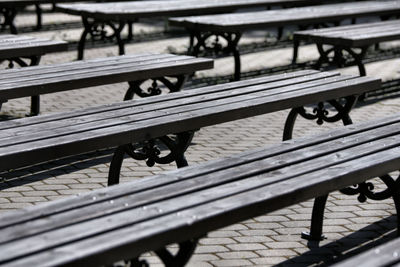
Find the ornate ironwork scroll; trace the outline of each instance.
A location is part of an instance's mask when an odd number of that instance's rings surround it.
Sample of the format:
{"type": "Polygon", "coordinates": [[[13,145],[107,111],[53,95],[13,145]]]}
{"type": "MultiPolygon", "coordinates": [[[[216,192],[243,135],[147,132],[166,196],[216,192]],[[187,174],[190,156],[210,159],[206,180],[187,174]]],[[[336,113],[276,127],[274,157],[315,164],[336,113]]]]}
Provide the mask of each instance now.
{"type": "Polygon", "coordinates": [[[124,43],[121,37],[121,32],[125,25],[125,22],[121,22],[103,21],[89,18],[85,17],[82,17],[84,27],[84,31],[82,33],[80,40],[78,44],[78,60],[83,59],[84,51],[86,40],[87,35],[89,34],[92,41],[99,40],[112,40],[116,39],[119,49],[119,55],[123,55],[125,52],[124,47],[124,43]],[[112,30],[110,34],[108,28],[112,30]]]}
{"type": "Polygon", "coordinates": [[[238,48],[238,43],[241,37],[241,33],[224,33],[208,32],[204,32],[192,31],[190,34],[190,41],[188,53],[194,56],[198,56],[202,52],[208,53],[212,53],[216,55],[223,54],[232,54],[234,58],[234,80],[240,80],[241,72],[240,74],[241,65],[240,58],[240,54],[238,48]],[[220,39],[225,39],[226,45],[222,44],[220,39]]]}
{"type": "MultiPolygon", "coordinates": [[[[174,255],[169,251],[165,248],[155,251],[155,253],[160,259],[166,267],[181,267],[185,266],[193,254],[198,242],[197,238],[192,240],[186,241],[178,244],[179,248],[178,252],[174,255]]],[[[129,261],[131,267],[150,267],[149,263],[145,260],[141,260],[138,258],[129,261]]]]}
{"type": "Polygon", "coordinates": [[[152,79],[152,82],[150,86],[146,88],[142,88],[144,81],[139,81],[129,82],[129,87],[124,97],[124,100],[129,100],[133,98],[135,94],[141,97],[145,97],[157,95],[160,95],[162,91],[159,85],[159,83],[163,84],[169,91],[171,93],[180,91],[187,79],[187,75],[181,75],[174,77],[177,80],[174,82],[165,77],[161,77],[152,79]]]}
{"type": "Polygon", "coordinates": [[[288,115],[285,123],[283,136],[283,140],[288,140],[292,138],[293,130],[296,119],[298,115],[308,120],[316,120],[316,123],[320,125],[326,122],[331,123],[336,122],[342,120],[344,125],[348,125],[352,123],[349,113],[355,104],[357,100],[357,96],[349,96],[339,100],[331,100],[326,102],[335,110],[330,111],[327,106],[325,102],[321,102],[317,104],[317,106],[310,111],[303,107],[293,108],[288,115]]]}
{"type": "Polygon", "coordinates": [[[317,46],[320,56],[315,66],[316,69],[319,69],[324,61],[330,65],[335,65],[339,67],[343,67],[343,66],[351,64],[355,64],[358,66],[359,72],[361,76],[365,76],[366,72],[365,67],[362,61],[367,51],[368,47],[362,47],[358,49],[361,50],[357,53],[355,49],[348,47],[335,45],[334,47],[324,48],[322,44],[317,44],[317,46]],[[333,53],[333,56],[329,56],[329,55],[333,53]]]}
{"type": "MultiPolygon", "coordinates": [[[[317,124],[322,124],[325,122],[335,122],[342,120],[344,125],[348,125],[352,123],[349,113],[357,100],[357,96],[349,96],[340,101],[334,100],[328,101],[331,107],[337,111],[332,116],[331,113],[323,102],[318,103],[316,107],[310,112],[303,107],[295,108],[291,110],[286,121],[283,136],[283,140],[287,140],[292,138],[293,129],[296,118],[299,115],[308,120],[316,120],[317,124]]],[[[381,191],[376,191],[372,182],[365,182],[340,190],[341,193],[348,195],[358,195],[358,199],[360,202],[364,202],[368,199],[377,200],[384,200],[389,198],[393,198],[397,213],[398,218],[397,221],[398,235],[400,235],[400,196],[399,192],[400,188],[400,175],[395,179],[388,174],[379,177],[385,184],[387,188],[381,191]]],[[[326,195],[315,198],[312,215],[310,232],[303,232],[302,236],[304,239],[316,241],[322,240],[325,238],[322,234],[324,211],[328,195],[326,195]]]]}
{"type": "Polygon", "coordinates": [[[123,160],[124,160],[125,154],[136,160],[144,160],[148,166],[152,167],[155,163],[162,164],[168,164],[175,161],[178,168],[183,167],[188,165],[184,154],[190,144],[194,134],[194,131],[189,131],[187,132],[179,133],[175,135],[171,135],[145,141],[135,144],[128,144],[117,147],[112,159],[109,172],[108,183],[109,186],[119,183],[120,172],[123,160]],[[161,151],[160,146],[163,146],[170,151],[165,155],[161,155],[161,151]]]}
{"type": "MultiPolygon", "coordinates": [[[[385,190],[379,191],[375,191],[375,187],[372,182],[363,182],[357,185],[340,190],[340,192],[346,195],[358,195],[357,199],[361,202],[365,202],[367,199],[378,200],[383,200],[391,198],[393,199],[395,205],[397,216],[397,235],[400,236],[400,196],[399,192],[400,188],[400,174],[395,180],[391,175],[387,174],[379,177],[379,179],[383,181],[386,186],[385,190]]],[[[322,234],[323,223],[323,219],[324,211],[328,195],[324,195],[315,199],[312,214],[311,225],[310,232],[302,232],[302,238],[309,240],[317,241],[322,240],[326,237],[322,234]]]]}

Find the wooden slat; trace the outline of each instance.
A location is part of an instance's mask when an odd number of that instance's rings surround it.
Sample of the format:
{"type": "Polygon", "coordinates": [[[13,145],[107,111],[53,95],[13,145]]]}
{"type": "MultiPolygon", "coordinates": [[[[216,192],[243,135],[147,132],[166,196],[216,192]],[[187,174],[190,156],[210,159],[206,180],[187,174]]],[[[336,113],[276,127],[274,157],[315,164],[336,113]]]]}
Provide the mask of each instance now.
{"type": "Polygon", "coordinates": [[[198,16],[174,18],[169,19],[170,24],[174,26],[180,26],[195,30],[206,31],[239,32],[259,28],[265,28],[271,26],[283,26],[325,22],[342,20],[346,18],[351,18],[371,15],[378,16],[398,13],[400,10],[400,1],[365,1],[350,3],[345,3],[307,7],[294,8],[278,10],[274,10],[233,14],[211,15],[198,16]]]}
{"type": "Polygon", "coordinates": [[[0,59],[8,59],[14,57],[19,57],[40,56],[47,53],[56,52],[66,51],[68,47],[68,43],[64,41],[52,40],[44,39],[21,35],[8,35],[0,35],[0,59]]]}
{"type": "MultiPolygon", "coordinates": [[[[134,142],[156,137],[175,132],[181,132],[219,123],[280,110],[287,108],[316,102],[346,95],[357,94],[379,87],[379,80],[362,77],[316,86],[306,86],[300,90],[301,86],[289,86],[286,92],[268,94],[268,90],[232,98],[232,101],[213,100],[192,109],[187,112],[172,112],[164,110],[147,113],[143,119],[132,121],[123,117],[120,118],[121,124],[111,122],[107,127],[88,128],[88,130],[76,131],[61,134],[53,137],[38,139],[28,143],[18,143],[0,148],[0,158],[4,159],[0,163],[1,169],[5,170],[17,164],[27,164],[55,158],[89,151],[101,148],[134,142]]],[[[6,138],[1,141],[6,142],[6,138]]]]}
{"type": "Polygon", "coordinates": [[[259,98],[261,96],[271,96],[279,94],[303,89],[309,87],[322,85],[345,80],[349,80],[349,77],[343,76],[339,76],[335,73],[317,73],[317,74],[275,82],[271,82],[267,84],[249,85],[230,89],[224,88],[221,90],[214,89],[206,94],[206,89],[198,95],[194,94],[174,94],[175,97],[162,101],[146,101],[134,102],[126,108],[120,108],[114,111],[107,109],[103,111],[84,113],[82,116],[64,120],[59,119],[33,126],[5,129],[0,132],[1,143],[0,147],[10,145],[9,140],[14,144],[19,143],[18,139],[29,141],[29,136],[39,136],[39,138],[46,138],[46,132],[49,132],[52,136],[66,133],[81,132],[87,129],[93,129],[106,127],[110,124],[115,125],[146,120],[149,118],[154,118],[189,112],[200,109],[212,108],[221,105],[259,98]]]}
{"type": "Polygon", "coordinates": [[[184,56],[162,55],[153,54],[155,55],[121,56],[107,59],[68,63],[34,67],[28,67],[21,69],[13,69],[0,71],[0,99],[9,99],[40,94],[56,92],[66,90],[78,89],[93,86],[122,82],[148,79],[172,75],[179,75],[192,73],[198,70],[207,69],[213,66],[212,60],[208,59],[184,56]]]}
{"type": "Polygon", "coordinates": [[[310,40],[318,43],[327,44],[355,47],[368,46],[377,43],[387,41],[396,40],[400,38],[400,20],[395,20],[393,21],[389,21],[373,23],[368,23],[345,26],[335,27],[322,29],[294,32],[294,39],[306,40],[310,40]]]}
{"type": "MultiPolygon", "coordinates": [[[[36,235],[30,232],[25,233],[16,228],[2,229],[2,233],[9,231],[18,236],[11,236],[14,240],[0,245],[3,252],[0,256],[2,260],[15,259],[9,266],[22,266],[27,263],[44,262],[50,265],[64,264],[74,259],[78,263],[101,263],[106,264],[125,257],[132,257],[144,251],[175,241],[182,241],[189,236],[193,237],[226,225],[270,211],[353,184],[396,169],[400,162],[399,155],[400,136],[397,116],[391,118],[377,122],[378,126],[371,123],[339,130],[325,135],[328,140],[321,141],[321,137],[290,141],[273,147],[278,154],[270,158],[271,149],[264,149],[264,156],[254,161],[248,162],[249,152],[243,157],[234,157],[235,161],[241,158],[245,163],[227,164],[231,167],[226,167],[228,160],[224,160],[207,164],[201,168],[188,168],[165,174],[175,186],[175,192],[166,186],[151,187],[144,192],[138,190],[136,181],[101,190],[111,195],[103,194],[103,199],[108,197],[114,202],[97,200],[98,192],[93,192],[77,198],[92,199],[92,212],[96,213],[96,206],[104,210],[107,203],[111,211],[119,208],[119,212],[91,219],[85,216],[85,209],[80,208],[76,212],[81,213],[81,224],[73,224],[66,220],[64,227],[56,226],[68,215],[69,210],[64,214],[57,213],[36,222],[39,223],[47,221],[47,226],[55,228],[36,235]],[[220,173],[216,172],[215,176],[204,174],[208,167],[222,164],[224,168],[220,173]],[[166,198],[153,203],[146,193],[157,197],[165,193],[166,198]],[[111,194],[125,190],[125,194],[115,200],[111,194]],[[200,190],[190,191],[187,185],[204,187],[200,190]],[[201,177],[206,177],[212,184],[202,184],[201,177]],[[149,201],[144,210],[140,201],[149,201]],[[28,256],[19,261],[18,256],[28,256]],[[278,150],[287,151],[282,155],[278,150]],[[29,252],[39,252],[29,256],[29,252]],[[83,255],[86,259],[79,261],[83,255]],[[229,179],[222,182],[218,179],[229,179]],[[175,197],[167,196],[172,193],[175,197]],[[382,121],[388,125],[383,126],[382,121]]],[[[32,216],[37,216],[38,206],[31,210],[32,216]]],[[[262,154],[259,149],[255,154],[262,154]]],[[[68,201],[76,202],[76,198],[68,201]]]]}
{"type": "Polygon", "coordinates": [[[104,3],[61,4],[57,5],[57,10],[63,12],[70,14],[101,19],[126,20],[137,18],[149,17],[172,16],[178,16],[196,14],[203,14],[219,12],[229,12],[241,8],[264,7],[274,5],[300,5],[311,4],[320,2],[320,0],[220,0],[216,1],[210,0],[201,1],[191,0],[174,0],[170,1],[139,1],[104,3]]]}
{"type": "Polygon", "coordinates": [[[352,267],[360,265],[367,267],[378,267],[399,266],[400,260],[400,238],[395,238],[395,239],[371,249],[358,255],[354,256],[347,260],[342,261],[336,264],[332,265],[332,267],[352,267]]]}

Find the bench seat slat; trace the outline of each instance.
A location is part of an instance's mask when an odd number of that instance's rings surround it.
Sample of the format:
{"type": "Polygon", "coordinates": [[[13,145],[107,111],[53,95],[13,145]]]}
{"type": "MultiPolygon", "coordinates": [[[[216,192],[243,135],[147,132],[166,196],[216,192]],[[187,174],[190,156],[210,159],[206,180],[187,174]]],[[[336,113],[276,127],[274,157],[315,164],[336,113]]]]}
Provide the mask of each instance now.
{"type": "Polygon", "coordinates": [[[120,82],[140,80],[151,78],[175,75],[189,74],[198,70],[212,67],[212,60],[182,56],[178,56],[175,58],[171,57],[171,60],[166,59],[164,63],[162,59],[154,58],[153,62],[149,61],[134,61],[126,64],[116,63],[115,67],[113,62],[107,67],[108,63],[104,63],[104,66],[98,69],[90,65],[86,66],[85,63],[81,63],[84,69],[72,70],[58,73],[59,70],[55,67],[52,71],[50,66],[46,68],[53,73],[41,75],[40,70],[35,68],[13,70],[9,70],[6,74],[19,75],[15,79],[15,83],[10,82],[10,80],[6,80],[6,84],[0,84],[0,99],[8,99],[26,96],[48,93],[81,88],[120,82]],[[32,79],[29,75],[30,71],[37,73],[32,79]],[[25,78],[20,78],[23,74],[28,74],[25,78]],[[24,79],[29,81],[23,82],[24,79]]]}
{"type": "Polygon", "coordinates": [[[0,169],[7,170],[14,162],[13,157],[18,157],[18,162],[28,162],[45,160],[49,157],[54,158],[55,154],[60,158],[64,152],[66,157],[72,153],[78,153],[90,151],[98,149],[103,143],[107,143],[110,147],[127,143],[127,139],[131,142],[136,142],[151,138],[158,137],[172,132],[170,131],[179,132],[193,130],[192,128],[204,127],[210,125],[267,113],[285,108],[289,108],[295,105],[302,105],[310,103],[314,103],[323,99],[331,99],[338,95],[355,94],[364,92],[364,90],[379,86],[379,80],[362,77],[359,78],[323,86],[322,88],[307,88],[303,90],[283,94],[275,96],[257,98],[250,101],[244,101],[237,103],[221,105],[211,109],[207,108],[179,114],[174,114],[167,117],[156,118],[138,122],[122,124],[117,127],[109,127],[102,129],[96,129],[79,133],[36,141],[26,146],[26,144],[18,144],[13,146],[3,147],[0,151],[0,158],[6,157],[7,160],[0,161],[0,169]]]}
{"type": "Polygon", "coordinates": [[[73,209],[80,209],[88,205],[92,205],[96,202],[104,202],[138,192],[170,184],[186,178],[205,175],[211,172],[221,171],[229,167],[233,167],[269,157],[273,157],[285,153],[289,153],[295,150],[300,150],[310,146],[324,143],[328,143],[345,138],[351,142],[353,138],[359,138],[360,143],[365,142],[365,135],[369,135],[369,131],[378,132],[382,132],[382,129],[388,129],[389,133],[393,125],[400,123],[399,116],[395,116],[383,118],[376,121],[347,126],[346,128],[341,128],[316,136],[311,142],[309,138],[304,138],[286,141],[282,144],[271,146],[266,150],[262,148],[232,156],[228,159],[222,159],[216,162],[206,163],[197,166],[193,166],[178,170],[174,170],[146,179],[135,181],[135,186],[131,188],[120,186],[116,186],[109,188],[100,189],[94,192],[75,198],[64,199],[52,202],[43,203],[41,206],[30,207],[29,210],[22,209],[7,213],[2,215],[2,220],[0,220],[0,227],[6,227],[38,218],[50,216],[54,214],[64,212],[73,209]]]}
{"type": "Polygon", "coordinates": [[[0,147],[18,143],[21,138],[26,141],[30,140],[29,136],[41,136],[38,138],[44,138],[48,132],[53,135],[62,135],[63,132],[72,133],[74,128],[76,132],[104,127],[109,124],[113,125],[129,123],[137,121],[183,113],[195,110],[215,107],[220,105],[248,100],[264,96],[271,96],[285,92],[293,92],[304,88],[322,86],[334,82],[339,82],[345,80],[349,80],[349,77],[343,76],[338,76],[334,73],[318,73],[318,74],[276,82],[272,82],[266,85],[247,86],[230,90],[215,91],[211,93],[207,94],[189,96],[184,98],[176,94],[178,98],[167,101],[144,105],[143,103],[132,103],[132,107],[117,110],[112,112],[108,111],[91,115],[85,115],[71,119],[54,121],[50,123],[41,123],[41,126],[36,125],[9,129],[1,132],[0,137],[1,142],[0,147]],[[11,141],[10,144],[7,140],[11,141]]]}
{"type": "Polygon", "coordinates": [[[238,0],[234,1],[230,0],[206,1],[187,0],[183,2],[181,1],[144,1],[119,2],[107,3],[93,3],[71,4],[63,4],[57,5],[57,10],[63,12],[75,15],[95,17],[100,19],[104,18],[122,20],[145,17],[152,17],[186,15],[203,13],[226,12],[233,11],[240,8],[262,7],[274,5],[287,4],[285,5],[295,4],[299,5],[310,4],[318,2],[320,0],[238,0]]]}
{"type": "Polygon", "coordinates": [[[72,111],[67,113],[49,114],[38,117],[26,118],[22,118],[18,120],[13,120],[1,122],[2,128],[0,135],[2,134],[4,129],[16,129],[22,126],[34,125],[38,123],[42,123],[56,121],[83,116],[83,117],[104,112],[113,112],[113,111],[125,108],[133,108],[140,105],[149,104],[162,103],[166,101],[174,100],[197,95],[201,95],[212,92],[232,89],[247,86],[258,85],[264,83],[274,82],[303,76],[318,73],[318,71],[308,70],[303,71],[298,71],[290,73],[286,73],[281,75],[274,75],[235,82],[227,84],[209,86],[196,89],[192,89],[187,91],[183,91],[178,94],[171,94],[159,96],[154,96],[150,98],[145,98],[135,102],[130,102],[128,101],[95,107],[72,111]]]}
{"type": "MultiPolygon", "coordinates": [[[[57,261],[62,261],[75,253],[79,254],[92,253],[93,248],[108,247],[123,248],[127,240],[134,243],[129,248],[135,247],[135,240],[141,240],[140,244],[145,250],[152,240],[163,240],[166,245],[172,236],[178,234],[182,237],[185,231],[193,231],[200,235],[209,230],[219,226],[222,217],[224,223],[233,223],[246,217],[258,215],[306,199],[310,196],[315,194],[315,186],[323,184],[328,192],[355,183],[366,176],[371,178],[380,173],[396,169],[399,162],[398,156],[399,148],[386,148],[382,152],[383,146],[368,142],[358,147],[353,147],[346,153],[355,160],[342,162],[345,158],[343,152],[339,157],[336,151],[318,160],[322,165],[312,171],[308,171],[303,175],[292,178],[292,173],[280,172],[267,172],[257,178],[253,177],[253,184],[240,180],[244,183],[233,182],[204,192],[198,192],[199,198],[204,200],[194,207],[187,210],[182,210],[178,216],[176,210],[164,216],[158,215],[154,219],[133,225],[129,222],[138,218],[138,214],[145,213],[141,208],[124,213],[114,214],[107,219],[101,218],[91,222],[87,222],[90,228],[86,233],[97,230],[101,227],[106,227],[105,222],[118,225],[115,231],[110,232],[98,237],[93,237],[89,240],[84,239],[71,245],[66,244],[64,248],[43,252],[47,257],[53,253],[57,253],[57,259],[51,258],[57,261]],[[262,184],[266,182],[276,176],[279,181],[264,188],[262,184]],[[368,154],[361,157],[355,156],[359,150],[364,151],[368,146],[370,150],[368,154]],[[99,243],[104,238],[109,236],[115,243],[111,242],[99,243]],[[383,168],[374,167],[368,168],[368,162],[373,162],[383,168]],[[219,198],[218,193],[222,194],[220,199],[209,203],[209,197],[219,198]],[[227,194],[225,190],[239,191],[233,195],[227,194]],[[129,228],[124,228],[124,222],[129,224],[129,228]],[[249,187],[248,191],[242,191],[245,186],[249,187]],[[184,227],[177,229],[178,225],[184,227]]],[[[47,232],[40,237],[29,237],[23,241],[17,241],[0,246],[2,250],[10,253],[29,252],[33,244],[37,248],[44,246],[51,246],[46,238],[51,233],[47,232]],[[29,247],[29,240],[34,243],[29,247]]],[[[57,243],[63,238],[70,239],[73,235],[65,235],[66,231],[59,239],[52,235],[51,243],[57,243]]],[[[73,225],[68,227],[72,231],[82,234],[82,228],[73,225]]],[[[387,137],[399,147],[399,133],[393,137],[387,137]]],[[[175,204],[171,198],[171,206],[187,204],[178,197],[175,204]]],[[[190,199],[194,201],[199,201],[191,192],[190,199]]],[[[280,146],[290,147],[290,143],[285,143],[280,146]]],[[[309,164],[302,164],[301,167],[308,168],[309,164]]],[[[151,211],[151,206],[148,206],[146,213],[151,211]]],[[[160,202],[154,207],[163,207],[160,202]]],[[[159,210],[155,209],[155,213],[160,214],[159,210]]],[[[4,253],[5,257],[13,254],[4,253]]],[[[96,261],[94,254],[91,260],[96,261]]],[[[276,165],[281,165],[277,160],[276,165]]],[[[79,239],[84,238],[80,234],[79,239]]],[[[321,195],[325,193],[322,189],[321,195]]],[[[79,226],[84,227],[85,223],[79,226]]],[[[308,140],[313,142],[313,138],[308,140]]]]}
{"type": "MultiPolygon", "coordinates": [[[[186,175],[185,179],[170,179],[169,184],[164,184],[163,181],[153,187],[145,188],[135,188],[135,196],[125,196],[118,198],[114,196],[112,206],[107,201],[99,202],[60,214],[47,215],[44,219],[24,223],[19,217],[19,224],[13,223],[11,235],[5,230],[0,237],[0,243],[7,242],[22,234],[30,235],[57,228],[66,225],[89,219],[88,214],[93,218],[122,211],[128,207],[123,204],[129,203],[129,208],[136,206],[150,205],[154,202],[159,202],[169,198],[202,190],[208,187],[215,187],[220,184],[235,183],[238,179],[243,185],[239,188],[244,189],[246,184],[251,185],[258,181],[271,184],[287,178],[281,176],[288,173],[292,176],[326,167],[337,159],[337,161],[343,161],[347,158],[358,157],[363,153],[370,153],[383,148],[382,139],[387,147],[391,145],[388,139],[392,138],[395,145],[399,143],[399,123],[388,126],[383,135],[381,128],[364,133],[356,134],[346,139],[340,138],[309,147],[297,149],[289,152],[282,152],[277,155],[272,155],[264,152],[264,158],[257,158],[252,161],[240,160],[241,165],[229,163],[222,166],[220,171],[215,171],[209,175],[203,173],[199,176],[198,171],[192,174],[186,175]],[[266,179],[262,179],[256,175],[266,176],[262,173],[272,172],[271,176],[266,179]],[[310,163],[305,165],[301,162],[312,159],[310,163]],[[251,176],[251,179],[247,179],[243,182],[245,176],[251,176]],[[305,166],[297,167],[298,162],[305,166]],[[52,224],[47,224],[48,220],[52,220],[52,224]],[[275,168],[279,164],[279,172],[275,168]],[[362,150],[356,146],[362,145],[362,150]],[[394,135],[398,136],[386,138],[394,135]]],[[[229,188],[220,191],[230,195],[229,188]]],[[[213,197],[216,197],[216,193],[212,193],[213,197]]],[[[184,204],[190,206],[186,201],[184,204]]]]}
{"type": "Polygon", "coordinates": [[[319,43],[353,47],[369,46],[370,45],[381,42],[395,40],[399,39],[400,35],[400,20],[395,20],[395,21],[371,23],[367,23],[356,25],[344,26],[322,29],[314,30],[294,32],[294,39],[300,39],[311,40],[319,43]]]}
{"type": "Polygon", "coordinates": [[[335,21],[350,17],[354,17],[370,15],[380,15],[394,13],[400,9],[400,1],[362,1],[360,2],[346,3],[296,8],[243,13],[233,14],[211,15],[183,17],[173,18],[169,19],[171,25],[176,26],[182,26],[191,29],[205,31],[237,32],[254,29],[258,27],[264,28],[270,26],[284,26],[296,24],[303,24],[325,22],[331,20],[335,21]]]}

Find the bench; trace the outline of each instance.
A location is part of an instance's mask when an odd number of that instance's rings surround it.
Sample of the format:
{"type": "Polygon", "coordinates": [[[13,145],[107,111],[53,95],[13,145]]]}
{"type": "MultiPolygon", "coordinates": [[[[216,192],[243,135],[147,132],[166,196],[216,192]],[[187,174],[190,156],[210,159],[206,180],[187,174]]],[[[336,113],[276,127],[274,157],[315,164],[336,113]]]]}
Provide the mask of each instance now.
{"type": "Polygon", "coordinates": [[[249,12],[238,14],[228,14],[170,18],[168,23],[173,26],[184,27],[190,34],[189,54],[193,55],[197,55],[203,50],[222,52],[233,55],[235,63],[234,72],[234,79],[239,81],[241,64],[240,59],[240,53],[238,49],[238,44],[242,35],[246,31],[260,29],[265,29],[269,27],[300,26],[300,28],[305,28],[310,25],[314,25],[323,26],[327,23],[332,22],[337,25],[341,20],[367,16],[380,16],[385,17],[391,15],[397,15],[400,11],[400,1],[365,1],[305,7],[292,8],[280,10],[273,10],[254,12],[249,12]],[[224,39],[225,42],[219,42],[219,39],[224,39]]]}
{"type": "MultiPolygon", "coordinates": [[[[6,60],[9,62],[8,67],[13,68],[15,63],[22,67],[38,65],[42,56],[47,53],[66,51],[68,48],[68,43],[63,41],[43,39],[29,36],[13,35],[0,35],[0,61],[6,60]],[[27,62],[28,59],[31,62],[27,62]]],[[[37,114],[39,111],[40,96],[36,95],[32,95],[31,100],[31,114],[37,114]]]]}
{"type": "MultiPolygon", "coordinates": [[[[322,0],[238,0],[234,1],[230,0],[221,0],[217,1],[203,0],[204,1],[190,0],[183,1],[177,0],[167,1],[147,1],[127,2],[105,3],[64,4],[57,4],[56,10],[68,14],[81,16],[84,28],[78,46],[78,59],[83,59],[86,39],[88,33],[93,40],[100,38],[116,39],[118,44],[120,55],[124,54],[124,42],[121,36],[121,32],[126,24],[132,25],[133,22],[141,18],[149,18],[179,16],[201,14],[231,12],[241,8],[270,7],[275,5],[286,6],[291,6],[311,4],[322,0]],[[108,25],[112,29],[112,33],[107,33],[104,29],[104,25],[108,25]]],[[[128,39],[133,39],[133,34],[130,29],[128,39]]]]}
{"type": "Polygon", "coordinates": [[[243,153],[224,159],[185,168],[64,199],[0,215],[0,264],[7,266],[35,266],[43,264],[47,266],[106,266],[120,260],[130,261],[132,266],[151,266],[139,257],[143,252],[154,251],[166,266],[184,266],[194,251],[198,240],[211,231],[310,199],[315,198],[311,230],[312,238],[319,239],[323,224],[323,212],[328,194],[336,190],[349,191],[363,196],[372,194],[368,179],[381,176],[388,187],[385,191],[386,198],[393,197],[398,211],[400,207],[398,181],[385,174],[399,169],[400,155],[399,114],[376,121],[337,129],[316,136],[283,142],[279,144],[243,153]],[[178,242],[177,252],[174,257],[165,246],[178,242]]]}
{"type": "Polygon", "coordinates": [[[293,63],[295,63],[297,58],[299,44],[303,41],[315,43],[318,49],[320,56],[315,67],[320,68],[321,64],[325,62],[339,66],[343,66],[348,60],[345,56],[350,56],[358,67],[360,75],[365,76],[366,72],[363,60],[369,47],[387,41],[400,40],[400,20],[391,20],[393,21],[388,21],[336,27],[295,32],[293,36],[294,46],[293,63]],[[329,45],[329,48],[324,48],[323,45],[329,45]]]}
{"type": "MultiPolygon", "coordinates": [[[[199,70],[208,69],[213,67],[213,62],[209,59],[204,59],[185,56],[179,56],[168,54],[159,54],[146,53],[126,56],[120,56],[103,58],[84,61],[38,66],[26,67],[18,69],[9,69],[0,71],[0,103],[3,103],[10,99],[58,92],[68,90],[87,88],[88,87],[123,82],[128,82],[130,86],[126,93],[124,99],[131,99],[135,93],[142,97],[159,94],[161,93],[160,87],[159,83],[164,84],[169,91],[174,92],[178,91],[182,88],[187,76],[199,70]],[[148,88],[141,88],[142,83],[149,79],[153,79],[153,84],[148,88]]],[[[35,115],[39,114],[40,108],[39,101],[36,104],[31,106],[31,114],[35,115]]]]}
{"type": "Polygon", "coordinates": [[[340,262],[337,264],[331,266],[333,267],[351,267],[355,266],[360,265],[367,267],[381,267],[398,266],[400,262],[400,238],[396,238],[388,242],[375,247],[364,252],[358,255],[350,257],[349,259],[340,262]]]}
{"type": "MultiPolygon", "coordinates": [[[[318,124],[341,121],[345,124],[351,124],[349,112],[357,100],[357,96],[380,87],[380,79],[348,76],[335,73],[306,70],[297,72],[258,78],[234,83],[211,86],[179,92],[172,94],[156,96],[64,113],[32,117],[0,122],[0,137],[1,141],[0,152],[0,172],[79,154],[112,147],[117,147],[110,167],[109,184],[118,183],[120,169],[125,154],[139,160],[145,160],[149,166],[174,162],[180,167],[188,165],[184,154],[192,139],[194,131],[203,127],[282,110],[292,108],[285,123],[284,139],[291,138],[295,122],[298,115],[310,120],[315,120],[318,124]],[[168,150],[160,155],[158,150],[161,142],[168,150]],[[310,110],[302,106],[315,103],[320,103],[310,110]]],[[[80,83],[93,85],[101,82],[96,73],[96,79],[81,79],[80,83]]],[[[128,75],[119,68],[115,70],[119,76],[128,75]]],[[[66,82],[57,80],[54,84],[57,88],[66,82]]],[[[106,80],[113,82],[111,74],[106,80]]],[[[42,84],[44,80],[36,80],[42,84]]],[[[64,87],[71,86],[67,83],[64,87]]]]}

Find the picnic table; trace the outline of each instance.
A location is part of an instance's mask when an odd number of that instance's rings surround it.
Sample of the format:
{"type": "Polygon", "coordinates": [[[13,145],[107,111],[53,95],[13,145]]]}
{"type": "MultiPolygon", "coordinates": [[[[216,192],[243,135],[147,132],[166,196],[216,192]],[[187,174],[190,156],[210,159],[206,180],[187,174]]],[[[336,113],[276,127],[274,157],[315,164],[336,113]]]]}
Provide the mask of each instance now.
{"type": "MultiPolygon", "coordinates": [[[[176,16],[229,12],[242,8],[267,7],[274,5],[283,5],[287,6],[311,4],[321,0],[217,0],[219,1],[207,0],[200,1],[194,0],[173,0],[169,1],[147,1],[125,2],[106,3],[58,4],[56,10],[69,14],[81,16],[84,28],[78,46],[78,59],[82,59],[87,35],[89,34],[93,39],[100,38],[116,39],[119,47],[119,54],[124,54],[124,42],[121,36],[121,32],[126,24],[130,24],[136,20],[142,18],[167,17],[176,16]],[[104,25],[109,25],[113,32],[109,33],[105,32],[104,25]]],[[[132,39],[132,31],[128,39],[132,39]]]]}
{"type": "Polygon", "coordinates": [[[233,54],[235,62],[235,67],[234,76],[235,80],[240,80],[240,53],[238,49],[238,44],[243,33],[247,31],[258,29],[264,29],[268,27],[280,27],[293,25],[305,27],[318,25],[323,26],[327,23],[332,22],[336,24],[345,19],[367,16],[386,16],[399,14],[400,10],[400,0],[392,0],[390,1],[365,1],[324,5],[320,5],[308,7],[301,7],[278,10],[272,10],[234,14],[209,15],[171,18],[169,20],[170,25],[184,27],[190,34],[190,40],[189,53],[192,55],[198,55],[202,49],[233,54]],[[219,41],[219,39],[225,39],[226,45],[219,41]]]}
{"type": "MultiPolygon", "coordinates": [[[[66,51],[68,47],[68,43],[63,41],[55,40],[51,40],[22,35],[0,35],[0,61],[8,60],[10,68],[14,67],[14,63],[16,63],[22,67],[38,65],[42,55],[48,53],[66,51]],[[30,62],[26,62],[27,58],[30,62]]],[[[40,105],[40,95],[32,95],[31,100],[31,115],[36,115],[39,113],[40,105]]],[[[0,104],[0,109],[2,103],[6,101],[3,100],[0,104]]]]}
{"type": "Polygon", "coordinates": [[[295,32],[293,36],[294,46],[292,63],[295,63],[297,58],[299,44],[303,41],[315,43],[318,49],[320,56],[316,64],[315,68],[319,69],[322,63],[326,62],[330,64],[334,64],[338,66],[343,66],[349,59],[358,66],[360,75],[365,76],[366,72],[363,60],[369,47],[387,41],[400,40],[400,20],[391,20],[382,22],[368,23],[319,29],[295,32]]]}

